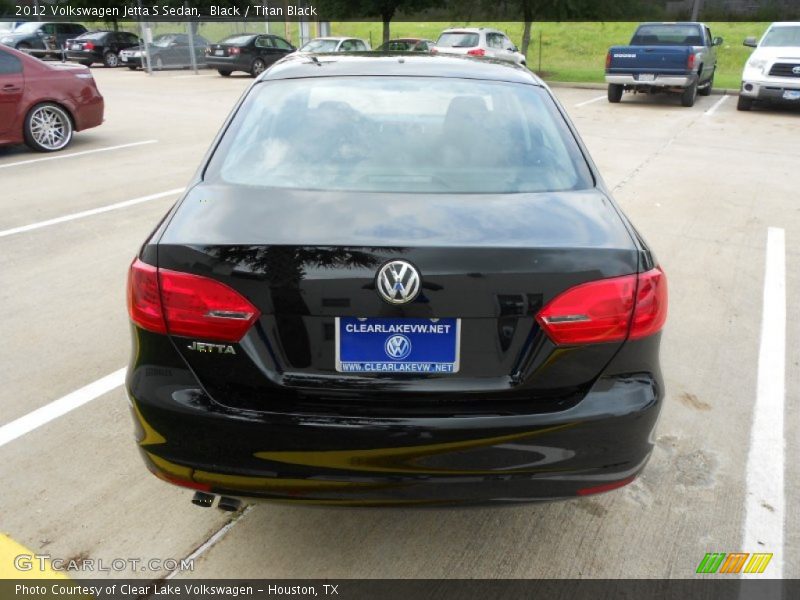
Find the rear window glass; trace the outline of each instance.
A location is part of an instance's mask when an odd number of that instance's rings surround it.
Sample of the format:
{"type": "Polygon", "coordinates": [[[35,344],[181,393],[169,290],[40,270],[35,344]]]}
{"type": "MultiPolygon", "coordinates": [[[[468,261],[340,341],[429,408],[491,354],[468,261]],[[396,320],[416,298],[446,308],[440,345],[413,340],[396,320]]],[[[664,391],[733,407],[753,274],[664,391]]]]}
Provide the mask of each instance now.
{"type": "Polygon", "coordinates": [[[227,44],[237,46],[243,46],[248,44],[256,36],[252,35],[243,35],[239,34],[226,37],[218,43],[227,44]]]}
{"type": "Polygon", "coordinates": [[[332,52],[336,50],[339,40],[334,40],[316,39],[309,42],[302,47],[300,51],[307,52],[332,52]]]}
{"type": "Polygon", "coordinates": [[[572,134],[548,94],[538,86],[446,78],[382,77],[324,77],[266,82],[255,87],[234,120],[205,172],[209,182],[218,178],[230,184],[283,188],[391,192],[461,193],[513,193],[584,189],[593,185],[591,174],[572,134]]]}
{"type": "Polygon", "coordinates": [[[631,41],[631,45],[677,45],[698,46],[703,45],[703,36],[701,28],[696,25],[660,25],[645,25],[640,27],[634,35],[631,41]]]}
{"type": "Polygon", "coordinates": [[[461,32],[451,32],[447,33],[443,33],[439,38],[436,45],[442,47],[451,47],[455,48],[464,47],[474,47],[478,45],[479,41],[479,36],[477,33],[461,32]]]}
{"type": "Polygon", "coordinates": [[[780,26],[771,28],[766,34],[762,40],[760,45],[763,47],[800,47],[800,26],[780,26]]]}

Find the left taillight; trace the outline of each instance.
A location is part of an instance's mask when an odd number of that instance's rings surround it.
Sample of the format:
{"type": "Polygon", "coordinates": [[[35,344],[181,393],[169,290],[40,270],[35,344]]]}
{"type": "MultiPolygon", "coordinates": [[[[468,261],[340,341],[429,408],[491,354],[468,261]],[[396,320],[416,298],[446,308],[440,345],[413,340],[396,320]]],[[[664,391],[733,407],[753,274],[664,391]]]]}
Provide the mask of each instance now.
{"type": "Polygon", "coordinates": [[[691,71],[692,70],[693,70],[695,66],[696,56],[693,52],[690,52],[687,59],[687,69],[691,71]]]}
{"type": "Polygon", "coordinates": [[[667,314],[667,284],[665,275],[659,267],[644,273],[627,275],[590,282],[570,288],[549,302],[536,316],[536,320],[551,340],[559,345],[573,345],[622,341],[626,339],[638,339],[657,333],[663,327],[667,314]]]}
{"type": "Polygon", "coordinates": [[[129,313],[133,322],[148,330],[180,336],[238,343],[261,314],[256,307],[240,294],[225,284],[203,276],[156,268],[136,259],[131,266],[128,281],[128,299],[129,313]]]}

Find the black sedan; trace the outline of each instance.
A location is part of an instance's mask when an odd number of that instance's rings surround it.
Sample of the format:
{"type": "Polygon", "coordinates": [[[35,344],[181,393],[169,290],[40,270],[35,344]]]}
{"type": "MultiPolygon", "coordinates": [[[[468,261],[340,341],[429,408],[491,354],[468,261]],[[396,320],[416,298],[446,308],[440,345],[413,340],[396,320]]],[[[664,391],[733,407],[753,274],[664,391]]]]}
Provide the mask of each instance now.
{"type": "Polygon", "coordinates": [[[102,63],[107,67],[117,67],[119,63],[119,52],[128,48],[136,47],[140,44],[140,40],[135,34],[119,31],[92,31],[67,41],[66,46],[68,59],[75,62],[88,66],[98,62],[102,63]]]}
{"type": "MultiPolygon", "coordinates": [[[[156,70],[188,68],[192,65],[192,53],[194,54],[195,64],[200,67],[206,67],[205,49],[209,42],[200,35],[189,36],[188,34],[170,33],[160,35],[154,38],[152,43],[147,45],[150,55],[151,68],[156,70]]],[[[145,67],[145,46],[136,46],[120,51],[119,56],[122,65],[134,70],[145,67]]]]}
{"type": "Polygon", "coordinates": [[[241,71],[246,72],[256,77],[272,64],[295,50],[294,46],[281,37],[273,35],[263,35],[242,33],[229,36],[216,44],[212,44],[206,48],[206,62],[208,67],[217,69],[220,75],[228,76],[235,71],[241,71]]]}
{"type": "Polygon", "coordinates": [[[134,344],[126,382],[140,450],[150,471],[166,481],[195,490],[195,503],[231,510],[244,497],[326,504],[362,505],[512,502],[583,496],[626,486],[641,472],[650,455],[664,390],[659,361],[660,334],[667,312],[667,281],[653,254],[610,195],[569,119],[546,86],[527,69],[457,57],[332,55],[290,57],[261,76],[235,107],[185,194],[145,242],[130,268],[128,298],[134,344]]]}

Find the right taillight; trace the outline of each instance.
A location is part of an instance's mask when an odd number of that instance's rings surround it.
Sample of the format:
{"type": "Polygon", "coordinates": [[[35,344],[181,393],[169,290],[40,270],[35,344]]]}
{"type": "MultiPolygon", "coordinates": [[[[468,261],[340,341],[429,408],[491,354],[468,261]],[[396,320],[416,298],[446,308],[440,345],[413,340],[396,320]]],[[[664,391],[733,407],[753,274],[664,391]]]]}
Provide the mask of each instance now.
{"type": "Polygon", "coordinates": [[[667,289],[666,278],[659,267],[645,273],[611,278],[585,283],[569,289],[550,301],[536,316],[537,321],[551,340],[559,345],[571,345],[622,341],[626,339],[637,339],[651,335],[659,331],[666,320],[667,308],[667,289]]]}
{"type": "Polygon", "coordinates": [[[219,281],[198,275],[157,268],[136,259],[131,266],[128,281],[128,304],[130,317],[135,324],[154,332],[226,342],[238,342],[261,314],[258,309],[239,293],[219,281]]]}
{"type": "Polygon", "coordinates": [[[467,55],[480,57],[485,56],[485,50],[482,48],[475,48],[475,49],[468,50],[467,55]]]}

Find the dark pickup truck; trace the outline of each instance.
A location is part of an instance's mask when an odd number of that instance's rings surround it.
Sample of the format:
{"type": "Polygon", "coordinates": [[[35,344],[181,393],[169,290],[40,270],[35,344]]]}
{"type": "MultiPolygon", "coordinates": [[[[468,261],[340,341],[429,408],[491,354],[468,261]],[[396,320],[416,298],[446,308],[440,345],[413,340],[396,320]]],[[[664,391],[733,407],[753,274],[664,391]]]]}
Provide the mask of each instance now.
{"type": "Polygon", "coordinates": [[[608,85],[608,101],[614,103],[620,102],[624,91],[655,93],[660,91],[681,93],[681,105],[689,107],[694,105],[697,94],[709,95],[712,91],[717,59],[716,46],[722,44],[722,38],[713,38],[710,29],[702,23],[690,22],[674,23],[643,23],[637,29],[629,46],[614,46],[609,49],[606,60],[606,81],[608,85]]]}

